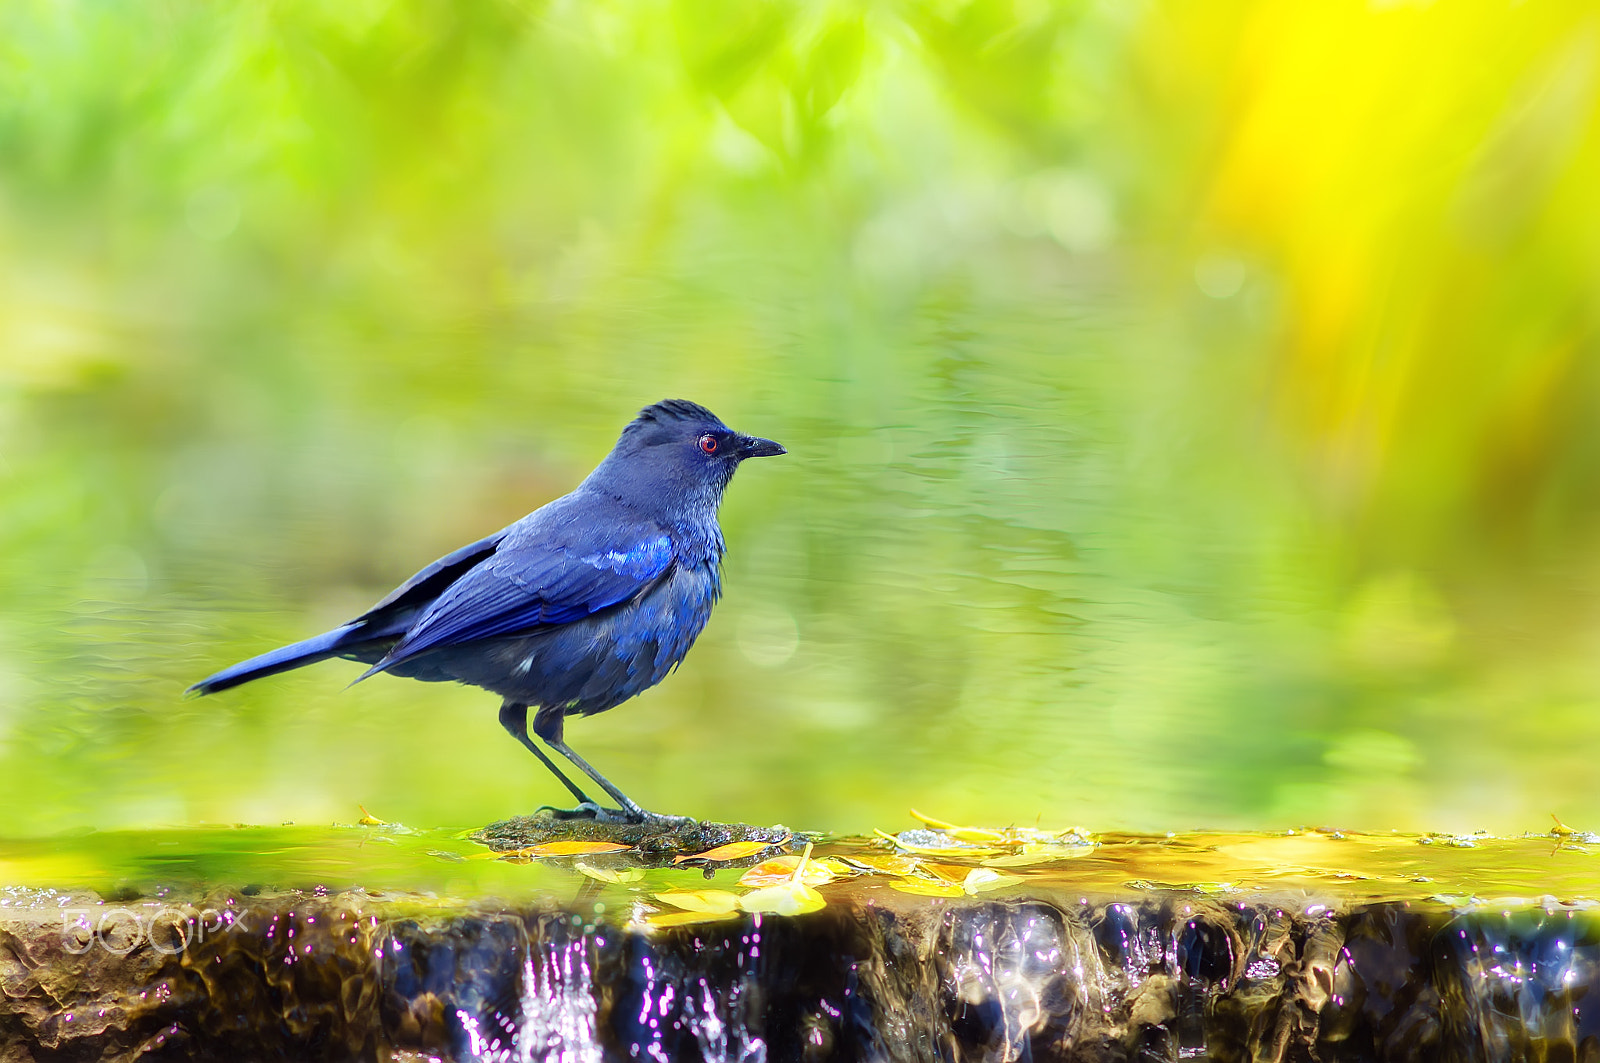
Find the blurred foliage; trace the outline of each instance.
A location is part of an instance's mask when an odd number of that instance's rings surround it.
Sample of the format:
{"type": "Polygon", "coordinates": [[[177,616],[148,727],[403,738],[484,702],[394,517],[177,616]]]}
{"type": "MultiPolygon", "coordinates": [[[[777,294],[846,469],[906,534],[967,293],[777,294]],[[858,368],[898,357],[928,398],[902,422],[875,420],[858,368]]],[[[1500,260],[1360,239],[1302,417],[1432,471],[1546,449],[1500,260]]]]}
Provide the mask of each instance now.
{"type": "Polygon", "coordinates": [[[478,690],[382,680],[343,690],[355,670],[332,663],[196,702],[178,692],[216,667],[351,617],[415,568],[570,489],[644,403],[690,397],[792,452],[741,472],[726,502],[727,598],[680,672],[635,702],[569,729],[575,746],[648,806],[703,815],[863,831],[921,803],[973,822],[1074,821],[1099,827],[1287,824],[1507,830],[1599,817],[1600,593],[1600,20],[1580,5],[966,2],[585,4],[430,0],[120,5],[19,0],[0,9],[0,833],[170,823],[349,819],[358,801],[406,823],[478,824],[562,795],[495,722],[495,698],[478,690]]]}

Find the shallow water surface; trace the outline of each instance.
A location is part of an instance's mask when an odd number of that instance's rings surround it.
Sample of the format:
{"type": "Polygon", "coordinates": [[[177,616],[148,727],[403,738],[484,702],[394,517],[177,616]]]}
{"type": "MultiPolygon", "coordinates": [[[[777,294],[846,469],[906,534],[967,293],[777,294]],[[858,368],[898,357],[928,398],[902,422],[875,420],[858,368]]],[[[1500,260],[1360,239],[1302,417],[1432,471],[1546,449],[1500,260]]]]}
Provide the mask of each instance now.
{"type": "Polygon", "coordinates": [[[407,823],[481,823],[566,796],[499,727],[492,695],[383,677],[346,689],[360,667],[336,661],[193,702],[180,692],[218,668],[349,620],[419,568],[573,488],[643,404],[683,396],[790,450],[739,472],[725,501],[726,594],[682,669],[633,702],[568,728],[572,745],[647,808],[864,833],[915,804],[982,822],[1078,820],[1129,829],[1333,827],[1519,831],[1600,821],[1600,669],[1597,343],[1593,29],[1583,5],[1012,4],[1001,0],[873,4],[458,5],[399,1],[367,5],[7,5],[0,137],[0,835],[214,822],[325,823],[366,808],[407,823]]]}
{"type": "MultiPolygon", "coordinates": [[[[1297,891],[1341,904],[1439,899],[1449,903],[1552,897],[1573,904],[1600,903],[1600,839],[1584,834],[1507,837],[1343,832],[1215,832],[1157,835],[1117,832],[1083,835],[1084,843],[1024,851],[1015,846],[988,847],[947,839],[949,848],[919,846],[915,839],[942,838],[938,831],[916,830],[896,834],[913,848],[900,848],[886,838],[820,837],[813,856],[845,858],[899,853],[914,861],[971,868],[990,866],[1017,878],[1016,887],[1055,893],[1181,890],[1216,896],[1263,891],[1297,891]]],[[[703,860],[672,864],[676,854],[649,856],[627,849],[576,856],[534,855],[498,859],[466,830],[385,825],[219,827],[162,831],[84,832],[47,838],[0,841],[0,880],[23,891],[50,889],[152,897],[162,890],[276,889],[426,892],[453,903],[544,897],[558,901],[600,890],[608,899],[638,897],[687,884],[708,888],[735,883],[756,856],[707,865],[703,860]],[[622,886],[581,875],[574,862],[616,870],[639,869],[644,877],[622,886]]],[[[876,889],[900,875],[869,874],[844,879],[828,888],[876,889]]],[[[803,838],[760,851],[767,856],[800,851],[803,838]]]]}

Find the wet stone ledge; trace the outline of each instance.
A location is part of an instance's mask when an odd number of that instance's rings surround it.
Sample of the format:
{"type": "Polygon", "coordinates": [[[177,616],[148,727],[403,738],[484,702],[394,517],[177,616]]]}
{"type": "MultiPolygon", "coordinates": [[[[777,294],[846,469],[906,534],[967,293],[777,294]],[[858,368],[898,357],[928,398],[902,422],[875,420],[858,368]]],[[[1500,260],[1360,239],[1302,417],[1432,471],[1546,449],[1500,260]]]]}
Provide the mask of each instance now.
{"type": "Polygon", "coordinates": [[[1499,1061],[1600,1061],[1600,837],[1567,829],[1513,838],[1302,831],[1150,835],[951,826],[920,816],[925,826],[869,839],[797,837],[785,829],[699,823],[662,830],[564,823],[538,814],[469,833],[383,824],[182,829],[0,841],[0,1063],[117,1060],[982,1060],[1499,1061]]]}
{"type": "Polygon", "coordinates": [[[218,1059],[1123,1060],[1600,1060],[1600,912],[1553,904],[1456,909],[1437,903],[1364,903],[1337,910],[1299,895],[1206,897],[1190,891],[1139,890],[1118,896],[933,899],[901,895],[863,896],[801,916],[750,915],[681,928],[631,929],[609,911],[485,905],[445,908],[418,896],[283,893],[132,900],[101,906],[100,938],[86,934],[69,897],[16,895],[0,917],[0,1059],[11,1061],[218,1059]],[[128,950],[137,917],[155,930],[128,950]]]}

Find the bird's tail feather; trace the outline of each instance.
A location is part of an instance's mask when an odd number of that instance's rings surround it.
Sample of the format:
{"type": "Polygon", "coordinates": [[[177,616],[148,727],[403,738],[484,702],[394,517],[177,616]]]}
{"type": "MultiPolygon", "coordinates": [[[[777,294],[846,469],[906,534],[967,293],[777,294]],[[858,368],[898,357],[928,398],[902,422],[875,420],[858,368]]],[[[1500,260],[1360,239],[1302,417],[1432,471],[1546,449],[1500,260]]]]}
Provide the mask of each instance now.
{"type": "Polygon", "coordinates": [[[279,673],[341,655],[371,638],[372,633],[359,624],[350,624],[305,640],[278,648],[225,669],[189,687],[185,693],[194,696],[206,695],[228,689],[255,679],[279,673]]]}

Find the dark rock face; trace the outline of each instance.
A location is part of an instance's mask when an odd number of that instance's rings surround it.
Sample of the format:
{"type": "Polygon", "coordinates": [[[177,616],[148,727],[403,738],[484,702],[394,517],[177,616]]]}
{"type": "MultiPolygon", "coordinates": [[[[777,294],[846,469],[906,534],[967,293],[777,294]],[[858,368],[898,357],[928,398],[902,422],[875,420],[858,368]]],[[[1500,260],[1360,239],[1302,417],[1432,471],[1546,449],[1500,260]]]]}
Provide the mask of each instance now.
{"type": "Polygon", "coordinates": [[[126,905],[135,916],[77,922],[48,906],[0,911],[0,1058],[7,1061],[211,1059],[698,1060],[1340,1060],[1383,1061],[1600,1060],[1600,913],[1556,907],[1458,911],[1435,905],[1369,904],[1345,911],[1175,892],[1116,899],[929,900],[881,894],[797,918],[758,916],[643,933],[566,910],[431,910],[417,898],[283,895],[126,905]]]}
{"type": "Polygon", "coordinates": [[[623,844],[633,848],[636,862],[643,866],[669,864],[678,856],[701,852],[733,842],[762,842],[777,847],[796,836],[783,826],[767,827],[688,820],[668,825],[561,818],[545,809],[537,814],[494,823],[471,833],[472,839],[497,852],[510,852],[552,841],[599,841],[623,844]]]}

